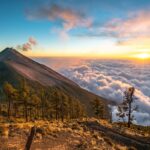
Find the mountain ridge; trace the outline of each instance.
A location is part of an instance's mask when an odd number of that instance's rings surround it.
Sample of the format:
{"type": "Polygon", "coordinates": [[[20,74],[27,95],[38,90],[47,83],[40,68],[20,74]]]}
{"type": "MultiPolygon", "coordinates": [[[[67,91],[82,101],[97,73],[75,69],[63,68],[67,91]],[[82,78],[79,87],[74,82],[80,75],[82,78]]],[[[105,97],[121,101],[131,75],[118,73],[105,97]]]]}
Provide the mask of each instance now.
{"type": "MultiPolygon", "coordinates": [[[[5,62],[9,64],[11,63],[11,67],[12,65],[16,70],[17,68],[19,73],[20,71],[20,73],[25,75],[26,74],[30,80],[30,73],[31,72],[28,72],[29,74],[27,74],[24,72],[23,71],[20,67],[24,66],[24,69],[26,69],[26,71],[29,71],[31,70],[27,67],[35,67],[36,71],[40,71],[40,73],[44,70],[46,71],[43,73],[47,74],[49,71],[54,79],[55,79],[55,78],[59,80],[58,78],[63,79],[61,80],[65,80],[65,82],[71,82],[69,83],[76,85],[74,86],[78,86],[78,85],[69,79],[59,74],[53,70],[44,65],[41,64],[23,55],[14,49],[10,48],[7,48],[3,50],[0,54],[0,61],[1,61],[5,62]]],[[[48,83],[45,82],[41,83],[43,82],[41,81],[40,83],[44,85],[48,83]]],[[[49,87],[49,84],[48,85],[49,87]]]]}
{"type": "Polygon", "coordinates": [[[57,87],[57,88],[74,97],[79,99],[81,103],[85,105],[88,115],[92,115],[93,113],[90,106],[91,101],[97,98],[107,107],[109,107],[107,105],[112,102],[104,98],[103,98],[81,88],[80,86],[69,79],[58,73],[50,68],[31,59],[21,54],[17,51],[11,48],[7,48],[0,52],[0,72],[2,72],[2,74],[0,74],[0,80],[4,79],[2,83],[1,81],[0,84],[4,83],[4,81],[8,81],[13,83],[12,84],[18,83],[20,79],[24,78],[28,80],[28,81],[33,87],[37,86],[38,87],[39,85],[45,87],[57,87]],[[10,77],[10,73],[12,78],[13,81],[11,81],[10,77]]]}

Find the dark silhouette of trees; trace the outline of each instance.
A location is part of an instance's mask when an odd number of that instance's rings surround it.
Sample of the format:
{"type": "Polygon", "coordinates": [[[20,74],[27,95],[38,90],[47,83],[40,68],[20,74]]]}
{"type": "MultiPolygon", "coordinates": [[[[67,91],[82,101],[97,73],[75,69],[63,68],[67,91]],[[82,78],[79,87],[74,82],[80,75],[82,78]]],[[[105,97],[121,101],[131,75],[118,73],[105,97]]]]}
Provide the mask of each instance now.
{"type": "Polygon", "coordinates": [[[55,115],[55,119],[58,120],[59,116],[60,106],[60,93],[57,91],[55,91],[53,97],[52,105],[53,105],[55,115]]]}
{"type": "Polygon", "coordinates": [[[84,107],[80,102],[79,100],[66,94],[65,93],[62,89],[59,89],[55,87],[39,88],[39,90],[32,89],[28,82],[25,79],[21,80],[20,84],[14,88],[11,84],[7,82],[4,84],[2,94],[3,92],[5,96],[8,103],[7,104],[7,115],[9,119],[11,115],[14,118],[23,118],[27,121],[30,121],[40,119],[54,119],[63,121],[66,119],[74,119],[82,117],[85,115],[85,111],[84,107]]]}
{"type": "Polygon", "coordinates": [[[68,98],[65,94],[61,93],[60,104],[60,116],[62,121],[64,121],[65,116],[67,118],[69,112],[68,111],[69,108],[68,103],[68,98]]]}
{"type": "Polygon", "coordinates": [[[28,110],[30,118],[30,120],[34,119],[38,119],[39,117],[38,113],[38,109],[40,105],[41,101],[39,97],[35,94],[33,94],[30,96],[30,100],[28,104],[28,110]]]}
{"type": "Polygon", "coordinates": [[[30,102],[30,97],[29,99],[30,95],[30,91],[29,87],[24,79],[21,83],[20,92],[20,99],[21,99],[24,106],[24,116],[26,120],[27,122],[28,120],[28,106],[30,102]]]}
{"type": "Polygon", "coordinates": [[[48,96],[47,92],[42,88],[40,93],[41,103],[41,109],[42,119],[45,119],[45,116],[46,112],[45,114],[46,109],[45,111],[46,103],[48,96]]]}
{"type": "MultiPolygon", "coordinates": [[[[1,91],[1,95],[5,95],[2,97],[6,100],[3,104],[3,112],[4,112],[5,109],[6,111],[5,115],[3,114],[1,109],[0,111],[3,116],[7,116],[9,120],[11,116],[14,118],[23,118],[27,121],[30,121],[40,119],[52,119],[64,121],[66,119],[72,119],[81,118],[87,115],[83,104],[76,98],[66,94],[62,89],[59,89],[55,87],[39,88],[38,90],[32,89],[28,82],[26,80],[22,80],[19,85],[18,87],[13,87],[13,85],[7,82],[5,82],[1,91]]],[[[134,97],[135,88],[131,87],[124,92],[124,96],[123,101],[118,107],[118,111],[117,115],[121,118],[124,123],[126,117],[128,122],[128,128],[131,124],[134,119],[133,111],[137,110],[137,106],[134,105],[135,95],[134,97]]],[[[107,109],[103,102],[102,102],[97,98],[96,98],[92,101],[91,102],[91,106],[93,110],[93,112],[97,118],[104,118],[107,113],[106,109],[107,109]]]]}
{"type": "Polygon", "coordinates": [[[9,120],[11,116],[11,108],[13,104],[13,101],[15,96],[16,90],[12,85],[7,82],[5,82],[3,88],[4,94],[5,92],[6,99],[8,102],[8,109],[7,111],[8,117],[9,120]]]}

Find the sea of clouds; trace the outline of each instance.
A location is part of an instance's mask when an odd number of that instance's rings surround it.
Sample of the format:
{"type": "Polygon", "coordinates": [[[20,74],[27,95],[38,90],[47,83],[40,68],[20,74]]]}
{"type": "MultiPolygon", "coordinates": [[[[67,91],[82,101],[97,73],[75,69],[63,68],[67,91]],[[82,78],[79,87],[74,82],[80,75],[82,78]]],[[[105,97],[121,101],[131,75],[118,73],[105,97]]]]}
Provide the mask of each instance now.
{"type": "MultiPolygon", "coordinates": [[[[136,88],[135,95],[137,99],[135,100],[135,104],[138,105],[138,111],[134,112],[135,119],[136,117],[135,123],[145,125],[150,125],[150,63],[138,63],[133,61],[121,60],[96,60],[98,59],[92,60],[74,60],[58,59],[48,60],[43,59],[39,59],[36,61],[38,61],[45,64],[50,67],[51,67],[60,73],[69,78],[78,84],[82,87],[96,94],[119,103],[121,103],[123,99],[123,94],[126,89],[131,86],[133,86],[136,88]]],[[[113,115],[113,119],[114,121],[118,119],[115,114],[117,113],[117,109],[116,107],[112,107],[113,115]]]]}

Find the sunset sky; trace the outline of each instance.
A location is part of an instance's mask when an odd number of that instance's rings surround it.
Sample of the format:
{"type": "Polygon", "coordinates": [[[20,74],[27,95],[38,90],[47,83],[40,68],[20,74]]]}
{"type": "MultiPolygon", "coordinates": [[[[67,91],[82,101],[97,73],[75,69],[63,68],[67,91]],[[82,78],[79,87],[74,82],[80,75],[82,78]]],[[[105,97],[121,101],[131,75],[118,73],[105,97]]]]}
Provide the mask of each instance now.
{"type": "Polygon", "coordinates": [[[14,47],[21,51],[25,54],[31,56],[42,56],[77,57],[85,57],[108,58],[131,58],[150,59],[150,0],[52,0],[0,0],[0,51],[6,47],[14,47]]]}

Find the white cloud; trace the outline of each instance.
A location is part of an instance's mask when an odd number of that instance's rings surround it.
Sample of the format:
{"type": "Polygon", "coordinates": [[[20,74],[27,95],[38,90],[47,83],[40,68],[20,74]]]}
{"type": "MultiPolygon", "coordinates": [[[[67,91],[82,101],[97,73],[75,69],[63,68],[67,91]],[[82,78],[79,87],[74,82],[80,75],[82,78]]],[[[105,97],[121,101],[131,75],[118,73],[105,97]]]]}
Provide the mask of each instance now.
{"type": "Polygon", "coordinates": [[[68,77],[72,80],[79,84],[82,87],[101,96],[119,103],[122,102],[123,97],[123,93],[127,87],[134,86],[136,89],[135,95],[138,99],[136,100],[136,104],[137,104],[139,108],[138,112],[134,113],[136,117],[137,118],[135,123],[140,124],[146,125],[148,124],[150,125],[150,113],[150,83],[149,79],[150,73],[150,69],[149,65],[142,66],[138,66],[133,63],[129,61],[118,61],[94,60],[88,61],[90,60],[86,61],[83,61],[82,64],[74,66],[67,66],[64,70],[64,68],[60,70],[61,73],[68,77]]]}
{"type": "Polygon", "coordinates": [[[86,16],[83,12],[72,9],[67,7],[63,7],[62,5],[54,4],[50,5],[42,5],[38,8],[36,9],[32,9],[29,11],[27,13],[28,18],[32,20],[34,19],[47,20],[51,22],[58,22],[60,23],[60,27],[55,29],[52,29],[52,31],[56,31],[63,39],[67,39],[69,35],[69,31],[78,27],[87,28],[91,27],[92,23],[93,22],[91,18],[87,17],[86,16]]]}
{"type": "MultiPolygon", "coordinates": [[[[72,61],[68,60],[61,59],[61,61],[59,61],[59,68],[58,65],[58,59],[53,59],[53,61],[49,61],[52,59],[48,59],[47,61],[39,60],[40,59],[36,60],[42,63],[45,62],[45,64],[51,67],[64,75],[77,83],[82,87],[92,92],[104,97],[115,101],[119,103],[122,102],[123,97],[123,93],[126,88],[130,86],[134,86],[136,88],[136,92],[135,95],[139,99],[135,101],[139,108],[138,112],[134,112],[134,117],[135,115],[136,119],[135,123],[138,124],[146,125],[150,125],[150,70],[150,64],[137,64],[133,62],[129,61],[105,60],[76,60],[72,59],[72,61]],[[68,62],[70,63],[65,63],[68,62]]],[[[115,115],[117,111],[117,110],[114,106],[113,111],[113,117],[115,121],[117,119],[115,115]]]]}

